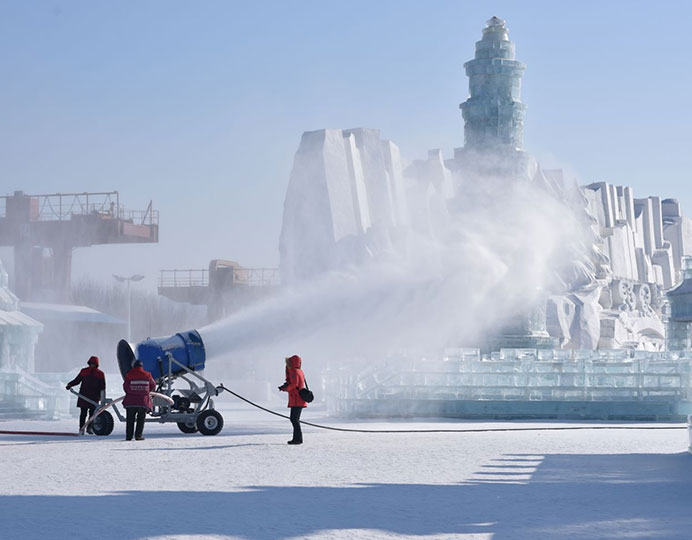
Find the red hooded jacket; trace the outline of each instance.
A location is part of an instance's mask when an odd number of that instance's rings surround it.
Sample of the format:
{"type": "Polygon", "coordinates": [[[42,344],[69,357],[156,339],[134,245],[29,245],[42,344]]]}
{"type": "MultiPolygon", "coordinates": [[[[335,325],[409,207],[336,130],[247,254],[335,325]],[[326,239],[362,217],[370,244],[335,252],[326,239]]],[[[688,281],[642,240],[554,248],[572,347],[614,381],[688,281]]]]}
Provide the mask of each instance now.
{"type": "MultiPolygon", "coordinates": [[[[70,388],[81,383],[79,394],[97,403],[100,402],[101,391],[105,390],[106,386],[104,373],[98,367],[98,358],[93,356],[88,360],[96,366],[83,368],[75,378],[68,383],[67,387],[70,388]]],[[[77,407],[82,408],[89,408],[95,406],[80,397],[77,402],[77,407]]]]}
{"type": "Polygon", "coordinates": [[[279,388],[283,391],[287,391],[289,395],[288,407],[307,407],[307,403],[299,396],[299,390],[305,387],[305,378],[301,369],[302,361],[300,357],[295,355],[288,358],[288,364],[286,368],[286,382],[279,388]]]}
{"type": "Polygon", "coordinates": [[[150,410],[153,409],[153,403],[150,394],[156,387],[155,381],[150,373],[146,371],[140,366],[136,366],[127,372],[123,386],[126,395],[123,401],[123,407],[144,407],[150,410]]]}

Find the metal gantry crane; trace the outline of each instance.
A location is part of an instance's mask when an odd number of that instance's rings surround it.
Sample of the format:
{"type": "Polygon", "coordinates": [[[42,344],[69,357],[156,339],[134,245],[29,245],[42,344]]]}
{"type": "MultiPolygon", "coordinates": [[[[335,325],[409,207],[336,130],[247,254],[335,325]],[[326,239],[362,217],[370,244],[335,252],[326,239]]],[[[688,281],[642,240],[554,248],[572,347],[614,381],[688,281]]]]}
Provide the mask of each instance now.
{"type": "Polygon", "coordinates": [[[70,303],[71,293],[72,252],[74,248],[104,244],[143,243],[157,243],[159,235],[158,211],[153,210],[151,200],[144,211],[125,210],[121,205],[118,192],[76,193],[61,193],[37,195],[29,195],[17,190],[14,195],[0,197],[0,246],[14,247],[14,289],[19,298],[25,301],[46,301],[62,303],[70,303]]]}

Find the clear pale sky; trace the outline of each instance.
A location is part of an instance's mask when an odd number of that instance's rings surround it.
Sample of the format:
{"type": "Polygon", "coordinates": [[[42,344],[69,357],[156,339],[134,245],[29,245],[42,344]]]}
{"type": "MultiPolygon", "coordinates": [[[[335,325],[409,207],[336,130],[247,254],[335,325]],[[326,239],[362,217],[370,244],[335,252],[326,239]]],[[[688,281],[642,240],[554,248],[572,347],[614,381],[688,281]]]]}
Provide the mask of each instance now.
{"type": "Polygon", "coordinates": [[[213,258],[234,259],[246,266],[277,266],[283,200],[295,151],[303,131],[325,128],[373,127],[400,146],[405,160],[424,158],[429,148],[441,148],[447,158],[463,142],[463,124],[458,104],[467,98],[468,83],[461,65],[471,58],[485,22],[494,14],[506,20],[520,60],[526,64],[522,99],[528,106],[525,127],[525,147],[549,167],[562,166],[584,184],[602,180],[633,186],[637,197],[657,195],[679,199],[687,216],[692,214],[691,174],[692,70],[690,35],[692,12],[689,2],[587,1],[463,1],[236,2],[228,1],[0,1],[0,172],[3,194],[118,190],[126,207],[143,210],[151,198],[161,215],[160,245],[108,246],[76,250],[73,273],[108,280],[111,273],[145,273],[151,286],[160,268],[202,268],[213,258]]]}

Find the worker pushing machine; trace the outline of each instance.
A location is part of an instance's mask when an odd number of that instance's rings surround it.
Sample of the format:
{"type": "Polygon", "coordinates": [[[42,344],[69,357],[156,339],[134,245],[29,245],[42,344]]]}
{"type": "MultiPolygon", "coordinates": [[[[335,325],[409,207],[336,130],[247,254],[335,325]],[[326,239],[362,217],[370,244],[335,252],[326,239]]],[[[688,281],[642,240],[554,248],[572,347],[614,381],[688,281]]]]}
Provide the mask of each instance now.
{"type": "MultiPolygon", "coordinates": [[[[97,406],[101,401],[106,389],[105,374],[99,368],[99,358],[96,356],[91,356],[87,362],[88,367],[82,369],[76,377],[65,386],[67,390],[81,383],[77,405],[80,410],[79,426],[81,431],[88,417],[92,416],[97,406]]],[[[90,425],[87,429],[87,433],[93,433],[90,425]]]]}

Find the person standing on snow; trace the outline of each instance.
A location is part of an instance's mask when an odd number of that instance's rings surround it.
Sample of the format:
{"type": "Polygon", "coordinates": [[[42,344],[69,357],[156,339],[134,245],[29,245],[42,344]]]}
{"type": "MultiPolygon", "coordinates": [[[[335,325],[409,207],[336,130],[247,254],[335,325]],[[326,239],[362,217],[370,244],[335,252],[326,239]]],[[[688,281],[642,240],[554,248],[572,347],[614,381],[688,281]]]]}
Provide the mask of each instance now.
{"type": "MultiPolygon", "coordinates": [[[[79,391],[80,396],[77,402],[77,406],[80,410],[79,426],[81,431],[86,422],[87,418],[92,416],[97,406],[86,399],[97,403],[101,403],[102,394],[106,389],[105,374],[98,368],[99,360],[97,356],[91,356],[87,362],[88,367],[82,369],[76,377],[65,386],[67,390],[81,383],[79,391]]],[[[86,431],[92,433],[91,424],[86,431]]]]}
{"type": "Polygon", "coordinates": [[[291,410],[290,415],[290,420],[293,426],[293,438],[287,443],[293,445],[299,445],[303,442],[300,418],[303,408],[307,407],[307,403],[300,397],[299,391],[305,387],[305,379],[304,374],[301,368],[302,361],[299,356],[295,355],[286,358],[286,381],[283,385],[279,387],[279,390],[288,392],[288,406],[291,410]]]}
{"type": "Polygon", "coordinates": [[[127,372],[123,386],[126,395],[123,401],[123,405],[126,409],[126,441],[132,440],[133,434],[137,441],[144,440],[143,431],[146,413],[153,409],[153,404],[150,392],[154,390],[156,386],[155,382],[151,374],[144,369],[141,360],[135,360],[132,365],[133,367],[127,372]]]}

